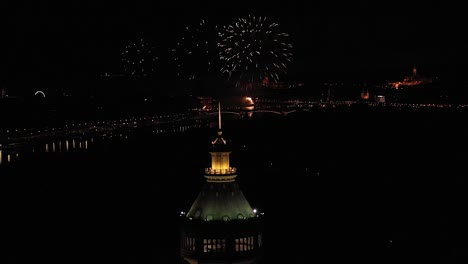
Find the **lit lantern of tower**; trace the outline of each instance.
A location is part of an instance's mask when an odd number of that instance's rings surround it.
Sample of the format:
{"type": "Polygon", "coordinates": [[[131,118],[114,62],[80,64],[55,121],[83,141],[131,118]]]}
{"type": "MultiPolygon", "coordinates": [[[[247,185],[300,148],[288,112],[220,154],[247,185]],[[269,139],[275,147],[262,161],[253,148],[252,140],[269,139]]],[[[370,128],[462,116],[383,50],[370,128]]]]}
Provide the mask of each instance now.
{"type": "Polygon", "coordinates": [[[182,262],[192,264],[211,263],[248,264],[259,263],[263,253],[263,232],[262,215],[251,207],[235,180],[237,176],[236,168],[230,166],[229,157],[231,151],[230,144],[222,137],[220,105],[218,106],[219,128],[218,135],[212,142],[210,151],[211,159],[211,167],[205,169],[205,184],[187,214],[182,212],[181,235],[180,249],[182,262]]]}

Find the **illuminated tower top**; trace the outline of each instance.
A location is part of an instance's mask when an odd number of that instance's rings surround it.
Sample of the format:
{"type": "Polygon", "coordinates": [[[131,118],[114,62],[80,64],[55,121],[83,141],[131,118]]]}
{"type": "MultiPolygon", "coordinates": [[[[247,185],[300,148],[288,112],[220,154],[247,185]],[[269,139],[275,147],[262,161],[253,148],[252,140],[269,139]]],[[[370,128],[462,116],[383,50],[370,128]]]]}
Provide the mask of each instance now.
{"type": "Polygon", "coordinates": [[[221,107],[218,103],[218,115],[219,129],[216,138],[212,141],[210,146],[211,166],[205,169],[204,177],[206,181],[188,213],[181,211],[180,253],[181,263],[188,264],[214,263],[245,264],[259,264],[263,257],[263,213],[258,214],[252,208],[235,180],[237,176],[236,169],[229,164],[229,156],[231,152],[230,145],[223,137],[221,126],[221,107]]]}
{"type": "Polygon", "coordinates": [[[228,145],[226,140],[222,137],[221,122],[221,110],[220,103],[218,103],[218,132],[218,136],[212,141],[212,145],[210,149],[211,159],[211,167],[205,169],[205,177],[208,182],[227,182],[234,181],[236,174],[236,168],[230,167],[229,156],[231,152],[230,146],[228,145]]]}
{"type": "Polygon", "coordinates": [[[238,185],[235,181],[237,174],[236,168],[230,166],[230,157],[231,149],[229,144],[223,137],[221,126],[221,107],[218,103],[218,114],[219,130],[216,137],[211,143],[210,151],[211,159],[211,166],[205,169],[204,177],[206,178],[206,182],[203,188],[187,214],[186,217],[190,219],[200,219],[208,221],[215,220],[221,220],[226,221],[234,219],[242,219],[253,218],[255,215],[254,211],[246,199],[238,185]]]}

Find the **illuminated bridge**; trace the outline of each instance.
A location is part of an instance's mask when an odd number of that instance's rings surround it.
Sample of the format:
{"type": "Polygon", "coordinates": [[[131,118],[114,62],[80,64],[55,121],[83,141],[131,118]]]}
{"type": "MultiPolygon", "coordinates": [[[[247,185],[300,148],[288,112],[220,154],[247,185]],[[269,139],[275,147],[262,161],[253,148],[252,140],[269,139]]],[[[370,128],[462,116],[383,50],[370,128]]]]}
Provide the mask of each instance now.
{"type": "MultiPolygon", "coordinates": [[[[269,113],[277,115],[286,116],[286,115],[300,111],[309,111],[308,107],[303,109],[270,109],[265,109],[245,110],[240,109],[234,110],[222,110],[221,113],[223,114],[240,115],[238,116],[244,115],[249,113],[253,114],[254,113],[269,113]]],[[[219,111],[214,111],[210,112],[205,113],[208,115],[217,115],[219,111]]]]}

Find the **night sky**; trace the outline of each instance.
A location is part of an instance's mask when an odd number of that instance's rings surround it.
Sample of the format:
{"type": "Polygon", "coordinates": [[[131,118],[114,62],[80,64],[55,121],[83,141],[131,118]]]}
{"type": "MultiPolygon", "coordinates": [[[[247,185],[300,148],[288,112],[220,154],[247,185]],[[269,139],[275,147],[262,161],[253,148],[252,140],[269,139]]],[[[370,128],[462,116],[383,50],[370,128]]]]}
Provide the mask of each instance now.
{"type": "Polygon", "coordinates": [[[290,79],[301,81],[325,76],[338,79],[344,76],[352,76],[356,79],[393,78],[411,72],[412,65],[417,65],[421,73],[433,76],[450,73],[460,75],[465,67],[467,41],[464,40],[464,17],[456,15],[457,6],[427,3],[393,5],[382,3],[374,4],[370,1],[357,1],[344,5],[338,2],[300,1],[224,1],[223,2],[199,1],[129,1],[123,2],[69,1],[58,3],[54,1],[25,1],[7,7],[7,26],[13,29],[13,34],[4,39],[7,44],[1,64],[2,69],[1,80],[11,82],[23,79],[26,74],[29,78],[43,81],[52,80],[73,80],[91,77],[104,72],[114,72],[120,70],[120,53],[125,45],[141,37],[153,40],[159,44],[163,54],[171,49],[181,28],[202,18],[224,26],[248,14],[267,17],[278,23],[283,31],[290,33],[294,51],[294,61],[290,66],[290,79]]]}

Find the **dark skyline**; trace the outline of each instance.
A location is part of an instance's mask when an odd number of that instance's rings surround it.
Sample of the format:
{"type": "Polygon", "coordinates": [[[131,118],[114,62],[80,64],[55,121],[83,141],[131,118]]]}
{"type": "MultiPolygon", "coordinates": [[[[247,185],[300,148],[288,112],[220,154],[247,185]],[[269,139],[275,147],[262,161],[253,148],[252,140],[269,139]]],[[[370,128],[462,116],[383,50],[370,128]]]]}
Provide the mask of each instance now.
{"type": "Polygon", "coordinates": [[[378,6],[362,1],[344,6],[338,3],[310,3],[306,1],[263,1],[253,3],[249,1],[224,2],[215,4],[202,1],[172,2],[143,1],[98,3],[78,1],[57,4],[51,1],[34,2],[28,1],[9,8],[8,24],[14,33],[7,45],[5,60],[1,62],[3,70],[2,79],[11,80],[21,79],[24,74],[40,80],[64,80],[90,77],[103,72],[121,71],[120,54],[124,46],[142,37],[150,39],[158,44],[163,54],[167,53],[174,44],[179,33],[185,25],[195,23],[202,18],[219,25],[231,24],[236,18],[248,15],[265,16],[278,23],[283,31],[289,33],[294,47],[294,59],[288,70],[293,79],[316,78],[323,76],[353,76],[357,79],[375,78],[371,75],[387,78],[410,72],[413,65],[418,65],[421,72],[431,75],[453,73],[460,74],[465,67],[466,53],[463,32],[463,18],[450,13],[457,7],[447,8],[439,4],[378,6]]]}

